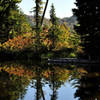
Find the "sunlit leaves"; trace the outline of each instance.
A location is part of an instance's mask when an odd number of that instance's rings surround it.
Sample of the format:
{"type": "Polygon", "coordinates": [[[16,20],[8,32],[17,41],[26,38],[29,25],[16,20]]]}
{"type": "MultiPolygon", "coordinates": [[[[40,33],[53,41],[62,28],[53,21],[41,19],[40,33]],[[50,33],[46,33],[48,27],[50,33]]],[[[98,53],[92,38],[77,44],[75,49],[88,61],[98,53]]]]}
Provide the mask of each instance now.
{"type": "Polygon", "coordinates": [[[27,33],[27,34],[22,36],[22,35],[16,37],[12,39],[10,39],[6,42],[2,44],[2,48],[6,49],[7,50],[15,51],[19,51],[29,47],[33,45],[34,41],[34,39],[32,39],[32,34],[31,33],[27,33]],[[27,37],[27,35],[28,35],[28,36],[27,37]]]}

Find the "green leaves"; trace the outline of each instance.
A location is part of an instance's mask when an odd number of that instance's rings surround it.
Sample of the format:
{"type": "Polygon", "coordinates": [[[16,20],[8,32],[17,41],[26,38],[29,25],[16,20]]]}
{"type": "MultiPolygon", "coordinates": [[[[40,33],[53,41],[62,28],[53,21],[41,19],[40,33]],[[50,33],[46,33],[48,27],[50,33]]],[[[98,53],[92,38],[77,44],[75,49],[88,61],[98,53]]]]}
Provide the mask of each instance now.
{"type": "Polygon", "coordinates": [[[50,12],[50,20],[53,25],[57,25],[58,23],[58,18],[56,16],[54,5],[52,4],[50,12]]]}
{"type": "Polygon", "coordinates": [[[14,15],[13,12],[15,9],[17,11],[18,8],[17,3],[21,2],[21,0],[1,0],[0,3],[0,42],[4,42],[8,40],[9,38],[9,33],[15,24],[15,22],[16,20],[14,15]],[[2,34],[6,36],[2,37],[2,34]]]}
{"type": "Polygon", "coordinates": [[[30,32],[31,30],[31,28],[26,19],[26,17],[18,8],[17,2],[18,3],[22,2],[20,1],[22,0],[2,0],[0,3],[0,42],[2,42],[2,43],[6,41],[10,38],[12,38],[20,34],[30,32]]]}

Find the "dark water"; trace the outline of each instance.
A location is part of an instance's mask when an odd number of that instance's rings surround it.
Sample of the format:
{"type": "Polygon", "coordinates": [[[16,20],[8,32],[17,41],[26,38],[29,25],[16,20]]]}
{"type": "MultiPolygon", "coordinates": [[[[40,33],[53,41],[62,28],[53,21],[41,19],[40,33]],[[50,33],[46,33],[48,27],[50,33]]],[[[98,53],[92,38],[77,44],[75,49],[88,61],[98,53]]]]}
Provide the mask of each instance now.
{"type": "Polygon", "coordinates": [[[0,100],[100,100],[100,65],[70,65],[66,64],[62,65],[63,64],[58,65],[46,64],[42,62],[42,63],[30,61],[29,62],[25,61],[20,62],[16,61],[17,62],[1,62],[0,65],[0,100]]]}

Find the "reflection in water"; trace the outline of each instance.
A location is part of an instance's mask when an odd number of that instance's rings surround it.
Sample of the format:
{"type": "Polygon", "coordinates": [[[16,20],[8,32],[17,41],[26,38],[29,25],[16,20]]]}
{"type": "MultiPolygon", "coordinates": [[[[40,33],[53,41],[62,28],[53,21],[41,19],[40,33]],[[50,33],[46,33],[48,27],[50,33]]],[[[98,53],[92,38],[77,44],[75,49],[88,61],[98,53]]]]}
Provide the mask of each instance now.
{"type": "Polygon", "coordinates": [[[76,65],[48,65],[44,63],[39,63],[27,62],[23,61],[25,62],[11,62],[1,63],[0,66],[0,100],[100,100],[100,74],[99,65],[97,66],[89,65],[84,65],[84,67],[76,65]],[[73,95],[65,95],[70,92],[71,94],[72,92],[74,97],[68,98],[73,95]],[[64,89],[63,93],[59,93],[62,92],[59,90],[64,89]],[[63,99],[60,99],[62,95],[64,96],[63,99]],[[70,86],[70,88],[67,87],[70,86]],[[75,93],[73,92],[74,90],[75,92],[75,93]],[[31,96],[29,95],[30,93],[31,95],[31,96]]]}
{"type": "Polygon", "coordinates": [[[26,93],[26,88],[25,88],[29,83],[28,79],[27,81],[25,77],[20,77],[16,75],[11,74],[2,69],[0,72],[0,100],[16,100],[20,97],[21,98],[23,98],[26,93]]]}
{"type": "Polygon", "coordinates": [[[100,70],[99,65],[88,65],[90,66],[85,66],[84,68],[87,72],[88,73],[82,76],[80,77],[82,78],[77,79],[77,80],[74,84],[75,87],[76,85],[77,89],[75,94],[75,98],[78,97],[79,99],[80,100],[100,100],[100,70]]]}
{"type": "Polygon", "coordinates": [[[57,98],[57,89],[59,88],[59,84],[60,83],[56,82],[55,72],[54,74],[54,69],[52,67],[51,71],[51,75],[50,86],[52,90],[51,100],[56,100],[57,98]],[[58,84],[57,85],[57,83],[58,83],[58,84]]]}
{"type": "Polygon", "coordinates": [[[41,83],[42,79],[41,74],[39,74],[43,71],[42,70],[41,68],[37,66],[36,71],[36,76],[35,80],[36,78],[35,86],[37,91],[36,92],[36,100],[41,100],[39,99],[43,98],[43,100],[45,100],[44,91],[43,93],[42,85],[42,81],[41,83]]]}

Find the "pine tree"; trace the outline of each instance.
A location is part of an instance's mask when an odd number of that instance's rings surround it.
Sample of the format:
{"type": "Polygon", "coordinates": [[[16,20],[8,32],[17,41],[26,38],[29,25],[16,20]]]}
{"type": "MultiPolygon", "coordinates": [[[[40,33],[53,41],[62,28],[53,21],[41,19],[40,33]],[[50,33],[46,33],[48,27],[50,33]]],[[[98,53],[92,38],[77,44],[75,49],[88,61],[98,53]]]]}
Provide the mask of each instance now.
{"type": "Polygon", "coordinates": [[[40,39],[41,25],[41,14],[42,10],[41,12],[42,6],[42,0],[35,0],[36,6],[35,8],[34,6],[34,11],[35,23],[36,37],[36,48],[37,50],[36,50],[38,53],[38,48],[39,49],[41,45],[40,43],[40,39]]]}
{"type": "Polygon", "coordinates": [[[75,30],[81,35],[81,45],[82,45],[84,49],[83,48],[85,56],[91,58],[91,59],[95,59],[99,58],[100,60],[100,0],[76,0],[76,3],[75,3],[77,7],[76,9],[73,9],[74,15],[76,15],[77,16],[78,24],[79,25],[75,26],[75,30]]]}
{"type": "Polygon", "coordinates": [[[54,5],[52,4],[50,12],[50,20],[52,24],[51,28],[49,30],[49,38],[52,42],[52,44],[50,48],[50,50],[53,50],[54,49],[56,44],[58,40],[58,36],[61,32],[60,27],[58,25],[58,18],[56,16],[54,5]]]}
{"type": "Polygon", "coordinates": [[[42,0],[35,0],[36,6],[35,8],[34,6],[34,14],[36,26],[36,30],[38,30],[40,26],[41,21],[41,17],[42,13],[41,15],[42,10],[41,12],[42,6],[41,7],[42,3],[42,0]]]}
{"type": "Polygon", "coordinates": [[[29,24],[25,15],[25,14],[18,9],[17,10],[13,10],[11,11],[11,15],[9,16],[9,20],[10,24],[14,25],[10,28],[9,37],[10,39],[18,35],[23,34],[30,32],[32,31],[30,30],[32,30],[30,25],[29,24]]]}
{"type": "Polygon", "coordinates": [[[14,24],[15,23],[11,23],[10,17],[11,17],[12,10],[16,10],[18,8],[17,4],[21,2],[21,0],[0,0],[0,41],[3,42],[8,40],[9,38],[9,33],[14,24]]]}
{"type": "Polygon", "coordinates": [[[52,3],[50,13],[50,20],[53,25],[57,25],[58,21],[58,17],[57,19],[54,6],[52,3]]]}

